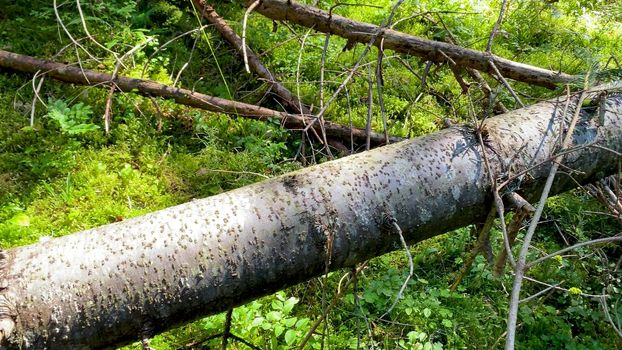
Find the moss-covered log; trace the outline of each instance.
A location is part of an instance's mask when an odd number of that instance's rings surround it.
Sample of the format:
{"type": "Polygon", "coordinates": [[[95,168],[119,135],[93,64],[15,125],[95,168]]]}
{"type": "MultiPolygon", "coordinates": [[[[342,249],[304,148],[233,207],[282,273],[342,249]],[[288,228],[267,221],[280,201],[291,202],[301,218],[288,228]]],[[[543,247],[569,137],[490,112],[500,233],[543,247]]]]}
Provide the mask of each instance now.
{"type": "MultiPolygon", "coordinates": [[[[266,181],[136,218],[36,244],[4,251],[1,258],[0,327],[3,348],[40,349],[95,348],[129,341],[205,315],[213,314],[322,274],[329,259],[331,271],[400,248],[399,238],[388,223],[395,220],[410,244],[482,220],[491,208],[491,185],[483,159],[485,151],[496,178],[505,178],[540,163],[511,186],[526,198],[534,200],[547,176],[559,136],[574,110],[577,98],[568,101],[549,101],[486,120],[485,149],[480,148],[472,127],[457,127],[291,173],[266,181]]],[[[582,106],[581,120],[574,133],[574,151],[564,157],[565,174],[559,174],[553,192],[559,192],[617,171],[619,158],[612,150],[622,153],[622,94],[593,95],[593,105],[582,106]]]]}

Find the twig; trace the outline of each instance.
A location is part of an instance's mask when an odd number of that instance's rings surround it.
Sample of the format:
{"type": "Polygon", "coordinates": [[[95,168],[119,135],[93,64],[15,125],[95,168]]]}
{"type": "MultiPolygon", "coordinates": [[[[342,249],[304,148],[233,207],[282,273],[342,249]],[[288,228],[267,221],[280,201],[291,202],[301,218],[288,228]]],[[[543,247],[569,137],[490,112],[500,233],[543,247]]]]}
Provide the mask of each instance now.
{"type": "MultiPolygon", "coordinates": [[[[348,90],[346,86],[345,90],[347,105],[347,109],[349,124],[350,130],[354,129],[353,128],[352,110],[351,107],[349,91],[348,90]]],[[[354,154],[354,136],[352,132],[350,132],[350,154],[354,154]]],[[[366,133],[369,134],[368,130],[366,130],[366,133]]]]}
{"type": "Polygon", "coordinates": [[[260,0],[256,0],[249,6],[245,12],[243,20],[242,43],[242,48],[243,58],[245,66],[245,70],[250,74],[251,73],[248,62],[247,50],[246,41],[246,33],[248,17],[253,10],[260,4],[260,0]]]}
{"type": "Polygon", "coordinates": [[[150,95],[149,99],[152,103],[153,106],[156,111],[157,117],[157,123],[156,127],[158,132],[161,132],[162,130],[162,116],[163,116],[159,106],[155,98],[151,96],[150,95]]]}
{"type": "Polygon", "coordinates": [[[194,0],[193,4],[201,10],[201,16],[209,21],[220,33],[225,40],[241,55],[247,59],[248,66],[260,80],[264,81],[268,84],[270,89],[287,108],[289,111],[306,115],[311,115],[311,111],[303,104],[298,97],[291,93],[261,61],[260,55],[255,54],[251,48],[243,42],[239,36],[215,10],[212,6],[208,5],[205,0],[194,0]]]}
{"type": "MultiPolygon", "coordinates": [[[[535,210],[526,200],[524,205],[515,205],[515,214],[508,228],[508,240],[510,249],[514,244],[514,242],[524,220],[530,216],[535,210]]],[[[499,254],[497,258],[494,269],[494,275],[498,277],[503,273],[505,265],[507,260],[508,254],[508,250],[505,245],[502,250],[499,254]]],[[[514,192],[510,194],[509,198],[514,198],[514,196],[519,196],[514,192]]]]}
{"type": "Polygon", "coordinates": [[[225,325],[222,338],[222,343],[221,348],[222,350],[226,350],[227,348],[228,341],[231,335],[231,330],[232,318],[233,308],[227,311],[225,319],[225,325]]]}
{"type": "Polygon", "coordinates": [[[384,39],[381,38],[380,43],[378,47],[378,51],[376,67],[376,83],[378,94],[378,101],[380,109],[383,126],[383,129],[386,143],[389,144],[388,130],[387,125],[387,117],[385,111],[385,107],[383,95],[383,87],[384,81],[382,71],[383,58],[384,54],[383,43],[384,39]]]}
{"type": "Polygon", "coordinates": [[[42,75],[36,87],[35,88],[35,83],[37,76],[38,75],[40,71],[37,71],[34,75],[32,81],[33,90],[34,94],[32,102],[30,118],[30,126],[33,127],[34,125],[34,120],[36,109],[36,104],[37,100],[41,102],[46,108],[47,106],[40,97],[39,92],[41,88],[44,81],[45,77],[42,75]]]}
{"type": "Polygon", "coordinates": [[[325,64],[328,47],[330,39],[330,34],[326,33],[325,36],[324,44],[322,52],[320,70],[320,79],[319,92],[320,102],[319,100],[321,110],[324,106],[324,94],[325,64]]]}
{"type": "MultiPolygon", "coordinates": [[[[571,147],[567,149],[559,151],[553,155],[513,175],[509,177],[503,182],[498,186],[500,190],[505,187],[513,181],[519,178],[533,170],[547,163],[554,162],[556,158],[562,156],[585,149],[586,148],[591,147],[609,150],[611,150],[604,147],[594,144],[585,144],[574,147],[571,147]]],[[[612,152],[617,153],[613,149],[612,152]]]]}
{"type": "MultiPolygon", "coordinates": [[[[535,279],[527,276],[523,276],[524,279],[535,283],[550,287],[553,287],[553,289],[563,291],[569,293],[570,293],[570,289],[563,288],[558,286],[535,279]]],[[[581,292],[576,294],[584,297],[597,299],[601,298],[608,298],[609,296],[605,294],[595,295],[596,294],[590,294],[581,292]]]]}
{"type": "Polygon", "coordinates": [[[497,214],[495,206],[493,206],[490,211],[483,225],[480,230],[477,241],[469,253],[462,269],[449,289],[452,293],[456,290],[458,286],[469,271],[478,254],[480,253],[488,236],[489,239],[490,232],[497,214]]]}
{"type": "MultiPolygon", "coordinates": [[[[465,66],[466,71],[477,83],[479,87],[482,91],[485,97],[490,101],[491,97],[492,90],[489,85],[487,81],[483,78],[481,74],[478,70],[465,66]]],[[[451,31],[447,26],[438,12],[436,14],[440,23],[447,32],[448,34],[446,41],[455,46],[458,42],[451,31]]],[[[505,113],[509,111],[501,101],[495,99],[495,106],[498,111],[505,113]]],[[[426,16],[431,23],[437,23],[430,16],[426,16]]]]}
{"type": "Polygon", "coordinates": [[[479,126],[475,117],[475,110],[469,94],[469,103],[471,110],[473,122],[476,128],[476,136],[481,150],[481,154],[485,164],[491,186],[493,197],[493,202],[500,220],[500,225],[504,240],[504,244],[507,252],[509,261],[513,269],[515,266],[515,261],[511,250],[510,241],[505,221],[504,204],[499,192],[499,188],[497,185],[497,181],[491,167],[486,150],[486,146],[483,139],[481,130],[484,126],[484,120],[482,120],[479,126]]]}
{"type": "MultiPolygon", "coordinates": [[[[304,47],[306,40],[311,32],[309,29],[305,34],[302,39],[297,62],[296,71],[296,92],[299,97],[300,95],[300,69],[302,62],[302,56],[304,51],[304,47]]],[[[332,153],[328,144],[326,133],[324,129],[324,123],[323,116],[318,115],[316,119],[319,119],[319,123],[321,134],[320,142],[323,144],[327,152],[327,156],[329,160],[335,159],[332,153]]],[[[300,110],[303,110],[300,100],[298,100],[300,110]]]]}
{"type": "Polygon", "coordinates": [[[152,54],[148,56],[146,60],[142,71],[141,72],[141,77],[144,77],[146,71],[150,64],[151,60],[154,56],[165,48],[172,43],[181,38],[188,35],[196,32],[201,31],[208,27],[210,25],[205,25],[198,27],[180,34],[174,37],[163,44],[156,48],[152,54]]]}
{"type": "Polygon", "coordinates": [[[486,52],[491,53],[491,50],[494,38],[501,25],[504,15],[507,0],[503,0],[501,6],[500,13],[496,22],[490,34],[488,42],[486,48],[486,52]]]}
{"type": "MultiPolygon", "coordinates": [[[[518,308],[523,277],[526,271],[525,266],[530,243],[541,216],[558,168],[564,156],[557,156],[552,163],[550,171],[541,194],[540,200],[524,238],[523,242],[516,265],[514,282],[511,294],[510,304],[508,316],[506,344],[505,350],[514,350],[517,318],[518,314],[518,308]]],[[[587,94],[583,90],[576,104],[575,111],[561,146],[562,150],[568,148],[572,140],[573,132],[580,115],[581,105],[587,94]]],[[[586,77],[586,85],[587,83],[587,75],[586,77]]]]}
{"type": "Polygon", "coordinates": [[[541,295],[553,290],[560,286],[560,285],[565,282],[564,281],[551,285],[540,291],[528,297],[524,298],[519,301],[519,303],[525,303],[530,301],[540,296],[541,295]]]}
{"type": "Polygon", "coordinates": [[[108,96],[106,102],[104,114],[103,118],[105,126],[105,133],[107,134],[109,131],[110,125],[112,118],[112,101],[113,95],[116,89],[116,85],[114,83],[117,77],[123,61],[125,59],[144,46],[153,40],[153,37],[148,37],[145,41],[136,45],[131,49],[124,54],[118,61],[112,73],[112,74],[108,96]]]}
{"type": "Polygon", "coordinates": [[[371,127],[373,108],[373,80],[371,70],[371,66],[368,66],[368,106],[366,126],[365,130],[367,135],[366,140],[366,150],[370,150],[370,141],[371,127]]]}
{"type": "MultiPolygon", "coordinates": [[[[621,330],[619,325],[616,324],[613,320],[609,311],[609,308],[607,303],[606,298],[600,298],[600,303],[602,307],[605,314],[607,320],[610,324],[618,336],[622,339],[622,330],[621,330]]],[[[603,289],[603,295],[604,293],[604,287],[603,289]]]]}
{"type": "Polygon", "coordinates": [[[101,63],[101,61],[90,53],[90,52],[75,39],[74,38],[64,24],[59,12],[58,11],[57,1],[53,0],[53,7],[55,15],[59,24],[65,33],[74,44],[76,46],[80,48],[92,59],[99,63],[101,63]]]}
{"type": "Polygon", "coordinates": [[[617,241],[622,241],[622,233],[615,236],[596,239],[578,243],[574,245],[561,249],[553,253],[548,254],[529,263],[525,265],[525,269],[528,270],[534,266],[546,260],[569,251],[586,246],[617,241]]]}
{"type": "Polygon", "coordinates": [[[494,72],[497,77],[502,83],[514,98],[519,105],[520,107],[524,108],[525,106],[514,90],[500,72],[497,67],[492,57],[489,60],[490,67],[492,68],[494,72]]]}
{"type": "Polygon", "coordinates": [[[76,0],[76,4],[83,28],[88,39],[90,40],[105,51],[113,55],[113,56],[118,63],[119,64],[123,65],[123,64],[119,59],[117,53],[109,49],[97,41],[90,33],[80,4],[80,0],[76,0]]]}
{"type": "Polygon", "coordinates": [[[382,34],[386,28],[385,27],[390,24],[395,13],[404,0],[398,0],[393,6],[391,12],[388,17],[387,24],[384,24],[377,28],[377,29],[371,37],[368,43],[357,61],[351,69],[349,73],[344,80],[332,95],[329,100],[326,104],[318,113],[315,118],[307,128],[311,127],[315,121],[322,117],[325,113],[328,108],[337,97],[346,84],[351,80],[359,66],[360,66],[364,58],[371,49],[374,44],[379,36],[382,36],[382,34]]]}
{"type": "MultiPolygon", "coordinates": [[[[353,278],[350,278],[346,283],[342,289],[338,291],[333,298],[331,302],[326,308],[323,313],[322,317],[320,317],[314,321],[309,330],[301,342],[298,347],[299,350],[304,350],[306,345],[312,336],[315,331],[325,318],[324,319],[324,314],[329,312],[341,299],[346,290],[348,285],[353,282],[353,278]]],[[[364,262],[354,271],[356,275],[361,272],[367,265],[367,262],[364,262]]]]}
{"type": "Polygon", "coordinates": [[[392,304],[378,319],[382,319],[392,311],[402,297],[403,293],[407,286],[410,280],[414,273],[414,265],[411,253],[407,244],[403,236],[402,231],[397,222],[395,218],[392,215],[389,219],[394,231],[398,234],[408,260],[409,266],[409,273],[402,285],[392,304]]]}

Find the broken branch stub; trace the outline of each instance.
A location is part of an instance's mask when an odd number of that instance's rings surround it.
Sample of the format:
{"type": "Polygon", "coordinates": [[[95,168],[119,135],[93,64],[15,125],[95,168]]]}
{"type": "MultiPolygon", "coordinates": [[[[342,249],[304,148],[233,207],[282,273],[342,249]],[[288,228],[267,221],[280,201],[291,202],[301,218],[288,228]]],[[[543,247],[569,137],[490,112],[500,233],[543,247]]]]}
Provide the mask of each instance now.
{"type": "MultiPolygon", "coordinates": [[[[388,214],[400,228],[406,241],[413,243],[482,220],[488,213],[491,203],[491,184],[474,131],[467,127],[453,127],[427,136],[398,143],[294,172],[222,194],[194,201],[139,217],[47,241],[6,251],[0,263],[0,330],[4,337],[1,347],[9,349],[48,348],[95,348],[136,340],[147,329],[158,332],[183,322],[224,311],[253,299],[325,273],[327,260],[326,241],[331,238],[330,270],[346,267],[401,247],[400,239],[385,221],[388,214]]],[[[565,100],[540,102],[539,104],[486,120],[487,140],[485,151],[496,177],[502,177],[543,162],[515,185],[516,191],[529,201],[536,198],[549,172],[555,145],[569,118],[563,115],[565,100]]],[[[577,172],[557,178],[553,191],[557,193],[617,171],[618,156],[610,150],[622,152],[622,95],[612,94],[604,103],[603,124],[598,124],[593,108],[584,110],[574,133],[573,146],[596,143],[603,147],[580,147],[564,156],[564,166],[577,172]]],[[[577,99],[573,97],[568,113],[572,113],[577,99]]]]}

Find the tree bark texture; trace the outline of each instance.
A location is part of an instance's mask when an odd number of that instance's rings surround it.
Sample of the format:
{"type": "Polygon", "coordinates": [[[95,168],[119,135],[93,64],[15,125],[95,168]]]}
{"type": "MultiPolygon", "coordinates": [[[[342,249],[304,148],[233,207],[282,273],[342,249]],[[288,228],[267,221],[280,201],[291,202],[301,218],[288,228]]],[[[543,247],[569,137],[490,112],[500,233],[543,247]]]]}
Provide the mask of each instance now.
{"type": "MultiPolygon", "coordinates": [[[[577,99],[575,95],[570,101],[547,101],[488,120],[484,123],[486,147],[481,149],[472,127],[453,127],[427,136],[398,143],[312,167],[211,197],[194,201],[139,217],[44,242],[3,251],[0,263],[0,332],[3,349],[89,349],[127,342],[202,316],[214,314],[324,273],[327,260],[331,270],[345,267],[402,247],[393,225],[394,219],[410,244],[484,219],[491,207],[491,185],[483,158],[484,152],[496,177],[503,178],[538,164],[512,186],[527,200],[536,198],[548,174],[560,135],[573,113],[577,99]]],[[[604,147],[622,153],[622,94],[611,94],[593,106],[582,106],[581,119],[574,133],[574,151],[564,157],[565,175],[559,175],[553,189],[557,193],[613,173],[618,169],[619,156],[604,147]]]]}
{"type": "MultiPolygon", "coordinates": [[[[311,115],[307,107],[281,83],[263,64],[258,56],[247,45],[246,50],[246,54],[249,66],[255,74],[269,84],[274,94],[279,97],[280,101],[289,108],[289,110],[299,114],[311,115]]],[[[243,41],[218,13],[204,0],[192,0],[198,9],[203,17],[213,24],[220,33],[240,55],[244,55],[243,48],[244,44],[243,41]]]]}
{"type": "MultiPolygon", "coordinates": [[[[504,77],[549,88],[555,88],[557,84],[569,83],[577,78],[573,76],[509,60],[491,54],[443,42],[435,41],[403,33],[390,29],[352,20],[309,6],[289,0],[262,0],[254,10],[271,19],[285,21],[310,28],[320,32],[334,34],[347,39],[351,42],[367,44],[377,35],[374,45],[379,46],[383,38],[383,48],[406,54],[417,56],[435,62],[446,62],[450,59],[457,65],[495,74],[490,62],[494,62],[499,71],[504,77]]],[[[246,5],[250,5],[255,0],[245,0],[246,5]]]]}
{"type": "MultiPolygon", "coordinates": [[[[64,64],[0,50],[0,67],[21,72],[42,74],[56,80],[81,85],[87,85],[107,88],[112,81],[120,91],[129,92],[135,92],[145,96],[152,96],[171,99],[177,103],[214,112],[223,113],[258,120],[278,119],[285,128],[293,130],[300,130],[313,121],[313,117],[285,113],[262,107],[203,94],[184,89],[169,86],[149,80],[119,76],[113,79],[112,75],[64,64]]],[[[324,127],[327,137],[350,141],[350,134],[358,144],[364,144],[367,136],[366,130],[356,129],[329,122],[324,122],[324,127]]],[[[375,146],[385,144],[384,134],[372,132],[370,136],[375,146]]],[[[314,123],[313,127],[319,135],[322,131],[319,123],[314,123]]],[[[399,138],[393,138],[391,142],[399,141],[399,138]]]]}

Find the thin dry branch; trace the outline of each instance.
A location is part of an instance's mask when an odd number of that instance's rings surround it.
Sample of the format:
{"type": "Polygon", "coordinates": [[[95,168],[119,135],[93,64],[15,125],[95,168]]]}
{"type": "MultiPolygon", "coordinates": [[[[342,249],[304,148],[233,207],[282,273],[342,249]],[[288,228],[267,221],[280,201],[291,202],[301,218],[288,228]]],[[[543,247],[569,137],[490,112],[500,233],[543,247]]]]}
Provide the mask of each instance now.
{"type": "MultiPolygon", "coordinates": [[[[545,205],[558,169],[563,159],[563,156],[557,156],[553,161],[550,171],[541,194],[540,200],[524,238],[518,259],[516,262],[515,275],[511,295],[507,326],[507,333],[505,349],[510,350],[514,349],[515,336],[518,313],[518,307],[520,300],[520,293],[527,266],[526,264],[530,243],[534,235],[545,205]]],[[[572,142],[574,130],[580,115],[582,101],[586,98],[587,94],[584,90],[580,95],[576,103],[574,112],[561,145],[562,150],[567,149],[572,142]]],[[[566,103],[571,103],[569,98],[566,103]]]]}
{"type": "Polygon", "coordinates": [[[483,249],[486,241],[490,242],[489,241],[490,233],[495,219],[497,215],[497,209],[494,205],[490,211],[486,220],[480,230],[477,241],[469,253],[465,261],[462,269],[449,289],[451,292],[455,291],[463,279],[470,270],[473,263],[478,255],[483,249]]]}
{"type": "Polygon", "coordinates": [[[342,298],[347,290],[348,285],[357,279],[354,278],[367,266],[367,262],[363,262],[360,266],[352,270],[350,274],[351,278],[347,280],[346,284],[335,294],[330,304],[325,308],[321,317],[317,318],[311,326],[309,330],[301,342],[298,347],[299,350],[303,350],[310,339],[319,326],[326,318],[326,314],[332,310],[342,298]]]}
{"type": "Polygon", "coordinates": [[[529,263],[525,265],[525,269],[529,269],[538,264],[546,260],[569,251],[577,249],[586,246],[590,245],[594,245],[612,242],[618,241],[618,242],[622,241],[622,233],[614,236],[601,238],[587,241],[578,243],[572,246],[567,247],[557,251],[553,253],[548,254],[529,263]]]}
{"type": "Polygon", "coordinates": [[[226,22],[205,0],[193,0],[202,16],[210,22],[231,45],[237,52],[243,56],[247,65],[257,76],[265,81],[269,84],[271,89],[280,99],[285,106],[293,112],[308,115],[312,114],[307,107],[303,105],[301,101],[275,77],[269,69],[264,66],[260,59],[245,43],[226,22]]]}
{"type": "Polygon", "coordinates": [[[149,36],[145,41],[140,43],[136,45],[128,51],[120,58],[118,60],[117,64],[116,64],[111,77],[108,96],[106,101],[105,110],[103,117],[105,128],[105,132],[108,133],[112,119],[112,100],[116,87],[114,82],[116,79],[120,70],[124,60],[134,54],[134,53],[153,40],[153,38],[149,36]]]}
{"type": "MultiPolygon", "coordinates": [[[[171,99],[177,103],[206,110],[259,120],[277,119],[286,128],[293,130],[300,130],[306,128],[313,118],[285,113],[266,108],[198,93],[185,89],[168,86],[153,81],[119,76],[114,81],[116,88],[121,91],[134,92],[146,96],[154,96],[171,99]]],[[[73,84],[106,87],[113,80],[112,75],[91,70],[82,69],[68,65],[0,50],[0,67],[26,73],[34,74],[39,70],[47,76],[53,79],[73,84]]],[[[365,142],[367,133],[360,129],[354,129],[334,123],[325,122],[324,127],[328,137],[345,140],[349,140],[351,136],[359,143],[365,142]]],[[[374,132],[369,135],[374,146],[384,144],[384,135],[374,132]]],[[[400,138],[392,138],[391,142],[397,142],[400,138]]],[[[316,131],[321,132],[320,127],[315,125],[316,131]]]]}

